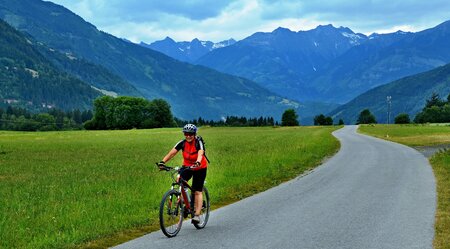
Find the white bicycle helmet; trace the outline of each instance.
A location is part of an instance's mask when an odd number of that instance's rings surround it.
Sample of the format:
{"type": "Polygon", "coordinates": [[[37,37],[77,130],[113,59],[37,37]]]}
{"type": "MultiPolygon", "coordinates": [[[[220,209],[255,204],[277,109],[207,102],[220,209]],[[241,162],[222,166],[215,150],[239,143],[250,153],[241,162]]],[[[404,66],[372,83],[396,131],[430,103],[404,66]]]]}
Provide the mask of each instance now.
{"type": "Polygon", "coordinates": [[[182,132],[183,130],[183,132],[192,133],[196,133],[197,131],[197,127],[193,124],[186,124],[183,128],[182,132]]]}

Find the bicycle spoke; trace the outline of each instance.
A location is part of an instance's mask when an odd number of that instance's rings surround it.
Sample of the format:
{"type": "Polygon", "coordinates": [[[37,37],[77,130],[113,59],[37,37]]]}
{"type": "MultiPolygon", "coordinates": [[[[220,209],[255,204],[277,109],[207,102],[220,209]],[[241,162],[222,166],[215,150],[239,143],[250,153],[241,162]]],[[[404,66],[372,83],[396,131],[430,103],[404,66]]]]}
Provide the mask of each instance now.
{"type": "Polygon", "coordinates": [[[175,236],[179,231],[181,227],[182,223],[182,212],[183,208],[180,202],[179,194],[175,191],[169,191],[164,196],[160,206],[160,225],[161,229],[166,236],[171,237],[175,236]]]}

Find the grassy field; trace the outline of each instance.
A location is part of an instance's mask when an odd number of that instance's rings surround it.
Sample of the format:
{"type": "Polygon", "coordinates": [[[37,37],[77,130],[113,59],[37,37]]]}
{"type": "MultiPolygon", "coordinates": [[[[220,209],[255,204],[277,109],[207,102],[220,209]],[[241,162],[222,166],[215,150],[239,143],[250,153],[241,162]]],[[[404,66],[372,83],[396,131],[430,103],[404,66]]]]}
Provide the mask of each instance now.
{"type": "MultiPolygon", "coordinates": [[[[420,146],[444,144],[450,144],[450,126],[413,125],[371,125],[367,126],[360,126],[360,132],[411,146],[420,146]]],[[[437,207],[435,225],[434,249],[450,249],[450,150],[448,150],[434,155],[430,160],[437,182],[437,196],[438,200],[437,207]]]]}
{"type": "MultiPolygon", "coordinates": [[[[42,132],[29,133],[19,132],[0,132],[0,248],[66,248],[77,247],[100,248],[110,246],[159,228],[157,217],[160,198],[170,185],[170,177],[163,172],[159,172],[153,164],[161,159],[183,136],[179,129],[155,129],[151,130],[42,132]]],[[[250,128],[204,128],[199,133],[205,138],[207,151],[211,164],[208,170],[207,184],[215,208],[238,200],[276,185],[318,165],[324,158],[333,154],[338,150],[339,142],[330,134],[336,127],[250,128]]],[[[172,162],[180,163],[182,158],[178,155],[172,162]]]]}
{"type": "Polygon", "coordinates": [[[434,125],[414,125],[366,125],[360,126],[359,131],[380,138],[404,144],[410,146],[426,146],[444,144],[450,144],[450,125],[446,126],[434,125]]]}

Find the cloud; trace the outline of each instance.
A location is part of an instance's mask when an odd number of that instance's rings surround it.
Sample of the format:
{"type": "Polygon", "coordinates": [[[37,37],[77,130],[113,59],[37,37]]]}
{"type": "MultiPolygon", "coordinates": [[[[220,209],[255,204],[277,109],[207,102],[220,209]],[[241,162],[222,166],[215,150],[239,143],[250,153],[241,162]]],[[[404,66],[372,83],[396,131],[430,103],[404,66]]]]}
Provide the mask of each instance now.
{"type": "MultiPolygon", "coordinates": [[[[337,26],[346,26],[357,32],[369,33],[381,30],[391,30],[395,27],[401,27],[408,28],[412,31],[417,31],[427,27],[432,27],[446,20],[450,17],[450,1],[440,0],[430,0],[426,1],[408,0],[401,1],[383,0],[355,0],[351,1],[335,0],[328,1],[319,3],[311,1],[303,1],[295,11],[304,19],[313,19],[322,23],[331,23],[337,26]]],[[[288,13],[293,11],[279,9],[280,12],[284,11],[288,13]]],[[[265,1],[268,5],[271,1],[267,0],[265,1]]]]}
{"type": "Polygon", "coordinates": [[[138,22],[158,20],[161,15],[170,15],[181,16],[193,20],[201,20],[216,16],[227,6],[236,1],[224,0],[217,0],[213,2],[209,0],[171,0],[167,1],[153,0],[129,0],[125,1],[121,0],[80,0],[76,1],[70,0],[55,0],[53,1],[67,7],[84,16],[94,17],[93,13],[95,12],[95,19],[105,24],[110,17],[120,17],[121,20],[132,22],[138,22]]]}
{"type": "Polygon", "coordinates": [[[432,27],[450,18],[450,0],[434,0],[420,1],[406,0],[402,1],[382,0],[331,0],[319,2],[315,1],[287,0],[172,0],[168,1],[152,0],[53,0],[65,6],[102,30],[119,37],[126,38],[135,42],[152,42],[169,36],[178,41],[184,41],[196,38],[203,40],[219,41],[230,38],[242,39],[258,31],[269,32],[278,27],[284,27],[295,31],[312,29],[321,24],[332,24],[337,27],[341,26],[348,27],[354,31],[369,34],[373,32],[383,33],[395,31],[399,29],[406,31],[417,31],[432,27]]]}

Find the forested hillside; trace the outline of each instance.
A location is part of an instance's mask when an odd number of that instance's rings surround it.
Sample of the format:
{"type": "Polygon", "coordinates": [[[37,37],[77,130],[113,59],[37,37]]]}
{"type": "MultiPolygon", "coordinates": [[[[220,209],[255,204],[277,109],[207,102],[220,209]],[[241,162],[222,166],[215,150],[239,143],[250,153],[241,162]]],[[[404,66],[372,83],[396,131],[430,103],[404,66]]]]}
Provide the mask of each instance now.
{"type": "Polygon", "coordinates": [[[142,96],[142,94],[133,86],[117,75],[111,72],[102,66],[91,63],[81,58],[77,58],[75,55],[69,53],[63,54],[42,44],[37,44],[37,49],[59,69],[66,72],[99,89],[103,92],[113,96],[121,95],[134,96],[142,96]]]}
{"type": "Polygon", "coordinates": [[[98,30],[97,28],[63,7],[52,3],[38,0],[24,0],[18,1],[0,0],[0,17],[19,30],[30,34],[33,38],[51,48],[63,53],[67,53],[92,63],[101,65],[133,85],[148,99],[161,98],[166,99],[170,104],[175,116],[184,119],[190,119],[200,117],[217,120],[224,116],[233,115],[255,116],[266,115],[280,116],[283,111],[288,108],[299,108],[299,104],[283,98],[249,80],[218,72],[209,68],[182,63],[163,54],[125,41],[98,30]]]}
{"type": "Polygon", "coordinates": [[[7,103],[25,107],[31,110],[40,110],[49,108],[72,109],[87,109],[92,107],[92,101],[101,94],[82,81],[66,73],[62,73],[56,68],[34,47],[35,43],[31,37],[26,37],[0,19],[0,99],[2,103],[7,103]]]}
{"type": "Polygon", "coordinates": [[[369,109],[376,117],[377,123],[386,123],[388,118],[388,109],[387,96],[391,96],[391,103],[390,107],[391,113],[391,123],[395,116],[401,113],[408,113],[412,120],[416,114],[421,111],[425,104],[427,99],[431,97],[436,92],[441,98],[445,99],[450,92],[450,64],[446,65],[426,72],[403,78],[388,84],[377,87],[359,96],[348,103],[338,108],[330,113],[335,120],[341,118],[348,124],[352,124],[356,122],[358,114],[364,109],[369,109]]]}

